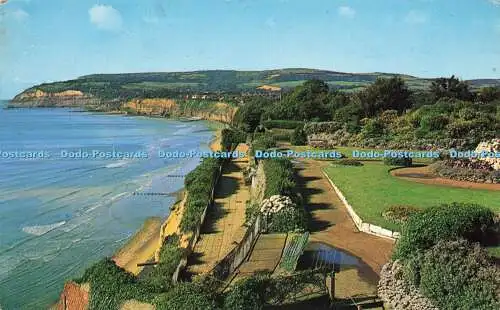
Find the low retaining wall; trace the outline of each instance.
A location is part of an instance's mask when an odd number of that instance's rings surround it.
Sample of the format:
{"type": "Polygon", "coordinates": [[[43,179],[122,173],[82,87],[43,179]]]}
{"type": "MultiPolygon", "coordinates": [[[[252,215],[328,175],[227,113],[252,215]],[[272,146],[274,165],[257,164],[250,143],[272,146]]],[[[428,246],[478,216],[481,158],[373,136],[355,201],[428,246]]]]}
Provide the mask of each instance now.
{"type": "Polygon", "coordinates": [[[356,213],[343,194],[337,186],[333,182],[325,172],[323,171],[324,176],[326,177],[336,193],[338,195],[344,206],[347,210],[351,218],[358,229],[360,231],[371,234],[381,237],[388,238],[392,240],[396,240],[400,236],[399,232],[392,231],[366,222],[363,222],[362,218],[358,215],[356,213]]]}

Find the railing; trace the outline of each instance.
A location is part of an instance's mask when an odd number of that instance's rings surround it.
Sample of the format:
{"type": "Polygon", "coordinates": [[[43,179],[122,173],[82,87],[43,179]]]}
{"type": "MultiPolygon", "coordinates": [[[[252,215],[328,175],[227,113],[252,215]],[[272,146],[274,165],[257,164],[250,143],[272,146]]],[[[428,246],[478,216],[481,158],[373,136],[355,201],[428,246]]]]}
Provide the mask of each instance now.
{"type": "Polygon", "coordinates": [[[267,225],[265,217],[264,217],[259,214],[255,219],[252,224],[247,230],[244,236],[239,244],[231,251],[220,261],[216,265],[210,272],[211,275],[220,280],[224,280],[238,268],[245,260],[255,244],[261,232],[265,230],[267,225]]]}

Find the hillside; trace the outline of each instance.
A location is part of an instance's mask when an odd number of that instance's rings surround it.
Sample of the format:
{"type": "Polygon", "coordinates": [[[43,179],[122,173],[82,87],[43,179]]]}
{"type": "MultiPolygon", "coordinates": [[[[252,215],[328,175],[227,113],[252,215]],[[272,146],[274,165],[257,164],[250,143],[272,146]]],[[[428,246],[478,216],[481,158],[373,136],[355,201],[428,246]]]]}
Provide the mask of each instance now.
{"type": "MultiPolygon", "coordinates": [[[[119,98],[123,99],[140,98],[160,98],[171,97],[187,93],[214,92],[238,93],[247,91],[251,91],[280,88],[285,90],[290,89],[310,79],[319,79],[328,83],[332,89],[340,89],[348,91],[353,91],[365,87],[375,81],[377,77],[388,77],[396,75],[391,73],[347,73],[322,70],[296,68],[298,69],[284,69],[257,71],[214,70],[204,71],[178,72],[138,73],[108,74],[98,74],[83,76],[72,80],[36,85],[26,90],[14,98],[12,102],[19,102],[39,100],[40,98],[53,97],[68,91],[81,92],[83,96],[89,96],[107,100],[119,98]]],[[[431,79],[420,78],[407,75],[401,75],[412,89],[425,89],[430,83],[431,79]]],[[[475,88],[488,85],[500,85],[500,79],[480,79],[468,81],[475,88]]]]}

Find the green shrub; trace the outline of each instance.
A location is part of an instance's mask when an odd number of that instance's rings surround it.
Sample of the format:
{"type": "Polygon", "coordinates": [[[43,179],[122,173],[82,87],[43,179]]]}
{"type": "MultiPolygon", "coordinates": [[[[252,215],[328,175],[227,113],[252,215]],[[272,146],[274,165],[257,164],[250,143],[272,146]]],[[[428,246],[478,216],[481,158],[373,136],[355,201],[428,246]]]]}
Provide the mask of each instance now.
{"type": "Polygon", "coordinates": [[[179,246],[179,236],[173,235],[165,239],[160,250],[159,262],[144,279],[144,282],[152,292],[160,293],[169,290],[173,284],[172,278],[183,256],[183,251],[179,246]]]}
{"type": "Polygon", "coordinates": [[[270,159],[263,161],[264,166],[264,170],[266,178],[266,184],[264,196],[266,198],[276,195],[288,196],[294,200],[295,194],[295,188],[296,184],[294,178],[294,168],[292,163],[289,159],[283,158],[276,159],[270,159]]]}
{"type": "Polygon", "coordinates": [[[470,241],[484,243],[488,242],[488,235],[494,228],[494,214],[490,209],[477,205],[473,204],[451,203],[451,204],[432,207],[425,210],[410,217],[404,225],[393,255],[397,259],[404,259],[409,258],[419,252],[431,247],[441,240],[450,240],[460,238],[464,238],[470,241]]]}
{"type": "Polygon", "coordinates": [[[291,134],[287,133],[280,132],[278,133],[272,133],[273,138],[277,141],[282,141],[286,142],[291,141],[291,134]]]}
{"type": "Polygon", "coordinates": [[[352,166],[363,166],[363,163],[360,161],[352,159],[344,158],[339,160],[335,163],[341,164],[339,165],[352,166]]]}
{"type": "Polygon", "coordinates": [[[418,287],[423,294],[432,300],[435,305],[444,310],[469,309],[500,309],[500,268],[492,263],[486,251],[478,245],[471,246],[465,239],[458,241],[441,241],[427,251],[412,258],[405,266],[404,274],[407,281],[418,287]]]}
{"type": "Polygon", "coordinates": [[[216,303],[212,295],[204,289],[204,287],[196,283],[190,282],[180,282],[173,289],[164,294],[157,296],[154,301],[157,310],[206,310],[217,309],[216,303]]]}
{"type": "Polygon", "coordinates": [[[268,287],[271,281],[270,277],[258,276],[251,276],[251,277],[241,280],[235,284],[231,290],[227,293],[224,299],[224,310],[262,310],[266,304],[266,287],[268,287]]]}
{"type": "Polygon", "coordinates": [[[410,157],[385,157],[384,160],[384,164],[386,165],[395,166],[399,166],[408,167],[412,166],[412,158],[410,157]]]}
{"type": "Polygon", "coordinates": [[[292,133],[290,141],[292,145],[300,146],[301,145],[306,145],[307,143],[307,136],[305,132],[302,127],[297,127],[292,133]]]}
{"type": "Polygon", "coordinates": [[[129,299],[147,300],[152,297],[150,293],[147,289],[147,286],[142,285],[134,275],[117,266],[111,258],[105,258],[85,270],[84,274],[81,278],[76,280],[79,283],[90,283],[90,288],[89,309],[92,310],[118,309],[122,302],[129,299]]]}
{"type": "Polygon", "coordinates": [[[268,231],[273,233],[296,232],[302,232],[307,226],[307,217],[305,211],[303,207],[298,205],[294,208],[287,208],[283,209],[277,213],[270,213],[268,220],[271,224],[268,225],[268,231]]]}
{"type": "Polygon", "coordinates": [[[270,129],[274,128],[287,129],[294,129],[298,127],[302,127],[305,123],[301,121],[285,120],[266,120],[268,121],[263,121],[262,123],[266,128],[270,129]]]}
{"type": "Polygon", "coordinates": [[[259,213],[260,212],[260,208],[259,204],[255,202],[247,201],[246,205],[245,214],[245,223],[248,224],[252,223],[253,221],[259,213]]]}

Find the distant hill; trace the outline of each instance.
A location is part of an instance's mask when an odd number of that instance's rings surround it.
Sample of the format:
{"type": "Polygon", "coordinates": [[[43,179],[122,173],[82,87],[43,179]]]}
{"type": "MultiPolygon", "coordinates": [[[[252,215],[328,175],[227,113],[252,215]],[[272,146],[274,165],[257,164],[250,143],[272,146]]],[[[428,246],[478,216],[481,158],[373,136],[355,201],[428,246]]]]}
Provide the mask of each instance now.
{"type": "MultiPolygon", "coordinates": [[[[167,97],[173,93],[202,92],[230,92],[253,91],[262,86],[266,89],[274,89],[278,87],[285,90],[295,87],[310,79],[318,79],[326,81],[333,89],[340,89],[348,91],[354,91],[365,87],[374,81],[378,77],[390,77],[398,74],[388,73],[347,73],[323,70],[298,68],[257,71],[212,70],[185,72],[129,73],[113,74],[96,74],[83,76],[73,80],[42,84],[31,87],[16,97],[14,101],[22,100],[28,94],[37,91],[52,94],[72,90],[106,99],[148,97],[167,97]]],[[[399,75],[405,79],[411,89],[426,89],[433,79],[420,78],[407,75],[399,75]]],[[[487,85],[500,85],[500,79],[480,79],[468,81],[474,87],[479,87],[487,85]]]]}

